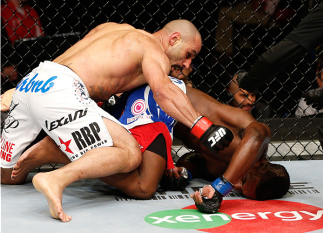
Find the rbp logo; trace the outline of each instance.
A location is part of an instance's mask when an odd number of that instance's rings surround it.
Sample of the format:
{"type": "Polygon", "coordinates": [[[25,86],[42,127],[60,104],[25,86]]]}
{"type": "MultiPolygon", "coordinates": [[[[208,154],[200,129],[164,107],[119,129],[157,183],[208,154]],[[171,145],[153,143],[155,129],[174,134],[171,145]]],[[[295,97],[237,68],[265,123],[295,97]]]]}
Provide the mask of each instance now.
{"type": "Polygon", "coordinates": [[[90,146],[99,141],[101,141],[101,139],[99,135],[100,129],[99,125],[95,122],[92,123],[88,126],[90,127],[84,127],[79,130],[72,133],[72,136],[79,150],[81,150],[89,146],[90,146]]]}
{"type": "Polygon", "coordinates": [[[216,133],[215,131],[215,136],[210,137],[208,140],[210,143],[211,141],[211,147],[213,147],[216,143],[217,142],[225,135],[226,135],[226,133],[224,129],[222,128],[220,128],[216,133]]]}
{"type": "Polygon", "coordinates": [[[146,222],[155,226],[177,229],[195,229],[206,232],[244,232],[248,233],[269,232],[284,232],[306,232],[323,229],[323,220],[322,222],[323,209],[313,206],[301,203],[275,200],[265,201],[259,201],[241,199],[237,200],[224,200],[221,207],[220,212],[213,214],[204,214],[198,211],[194,205],[181,209],[156,212],[145,217],[146,222]]]}

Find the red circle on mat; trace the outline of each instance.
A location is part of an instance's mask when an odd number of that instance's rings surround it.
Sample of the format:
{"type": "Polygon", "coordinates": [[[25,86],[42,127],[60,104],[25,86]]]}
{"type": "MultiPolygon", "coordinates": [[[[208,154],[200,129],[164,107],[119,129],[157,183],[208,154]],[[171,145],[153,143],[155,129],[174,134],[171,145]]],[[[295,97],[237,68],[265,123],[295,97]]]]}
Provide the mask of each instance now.
{"type": "MultiPolygon", "coordinates": [[[[205,229],[201,229],[198,231],[219,233],[226,232],[253,233],[289,232],[300,233],[323,229],[323,209],[318,207],[296,202],[275,200],[261,201],[241,199],[237,200],[224,200],[219,211],[226,214],[230,215],[232,219],[229,223],[218,227],[205,229]]],[[[183,208],[184,209],[196,209],[195,205],[194,205],[183,208]]]]}

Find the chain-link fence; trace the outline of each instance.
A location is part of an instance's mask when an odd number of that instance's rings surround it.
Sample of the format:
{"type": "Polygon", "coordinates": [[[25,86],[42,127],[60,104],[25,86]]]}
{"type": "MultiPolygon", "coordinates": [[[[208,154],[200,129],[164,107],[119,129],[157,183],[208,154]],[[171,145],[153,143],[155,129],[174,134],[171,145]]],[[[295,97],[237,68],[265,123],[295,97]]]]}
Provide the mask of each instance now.
{"type": "MultiPolygon", "coordinates": [[[[67,1],[59,0],[28,1],[8,0],[2,1],[1,16],[2,27],[1,42],[2,57],[1,64],[1,93],[15,86],[22,78],[42,61],[54,59],[98,25],[107,22],[129,23],[137,28],[152,32],[159,30],[169,21],[181,18],[189,20],[194,23],[200,31],[203,38],[203,48],[193,63],[194,70],[189,76],[195,87],[207,93],[220,101],[234,105],[234,98],[228,93],[230,81],[235,73],[242,69],[248,70],[260,55],[273,45],[281,40],[296,27],[299,23],[318,2],[314,0],[305,1],[273,0],[230,1],[226,0],[198,1],[194,0],[184,1],[124,1],[116,3],[118,1],[96,1],[74,0],[67,1]]],[[[287,67],[271,81],[262,87],[256,97],[252,112],[259,121],[267,123],[270,127],[272,132],[272,140],[268,154],[272,160],[307,159],[322,159],[322,149],[318,140],[317,127],[321,118],[321,113],[312,110],[307,106],[298,107],[303,92],[318,86],[318,60],[315,49],[287,67]]],[[[187,151],[175,140],[172,152],[179,155],[187,151]]],[[[243,103],[236,103],[237,107],[243,107],[243,103]]]]}

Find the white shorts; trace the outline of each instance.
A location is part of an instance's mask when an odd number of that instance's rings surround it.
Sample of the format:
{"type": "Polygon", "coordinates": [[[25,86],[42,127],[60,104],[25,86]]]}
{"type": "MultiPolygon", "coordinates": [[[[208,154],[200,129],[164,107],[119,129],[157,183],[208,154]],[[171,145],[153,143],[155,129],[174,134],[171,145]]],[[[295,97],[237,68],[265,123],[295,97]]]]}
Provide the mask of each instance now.
{"type": "Polygon", "coordinates": [[[70,69],[62,65],[52,62],[46,61],[42,63],[29,74],[18,84],[12,100],[9,113],[4,125],[1,140],[1,168],[12,168],[15,164],[24,150],[37,136],[42,129],[54,140],[61,150],[68,156],[71,161],[77,160],[87,151],[98,147],[113,146],[113,141],[103,121],[102,117],[109,119],[123,126],[119,121],[109,114],[101,109],[89,96],[89,94],[82,80],[70,69]]]}

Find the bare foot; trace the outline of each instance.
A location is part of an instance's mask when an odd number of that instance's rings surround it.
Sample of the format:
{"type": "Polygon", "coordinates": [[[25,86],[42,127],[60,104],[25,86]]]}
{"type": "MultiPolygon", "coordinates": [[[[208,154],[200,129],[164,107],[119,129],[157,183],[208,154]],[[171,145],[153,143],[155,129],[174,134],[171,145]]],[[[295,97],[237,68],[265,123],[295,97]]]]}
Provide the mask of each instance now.
{"type": "Polygon", "coordinates": [[[62,193],[64,191],[60,187],[57,182],[54,182],[51,178],[51,172],[47,172],[49,173],[39,173],[35,175],[32,181],[34,186],[36,190],[44,194],[47,200],[52,217],[59,219],[63,222],[69,222],[72,218],[72,217],[63,212],[62,205],[62,193]]]}
{"type": "Polygon", "coordinates": [[[12,174],[11,175],[11,179],[14,180],[19,177],[19,176],[28,174],[29,172],[39,166],[44,165],[42,164],[43,163],[39,164],[40,162],[37,157],[38,156],[33,156],[33,152],[35,148],[37,150],[38,145],[36,143],[34,146],[30,148],[25,152],[21,155],[16,164],[13,168],[12,174]]]}
{"type": "Polygon", "coordinates": [[[20,177],[26,177],[30,171],[36,168],[46,164],[66,164],[70,162],[67,156],[63,153],[61,151],[50,137],[47,136],[42,140],[31,147],[22,154],[18,160],[16,165],[14,167],[11,175],[11,179],[14,180],[20,177]]]}

